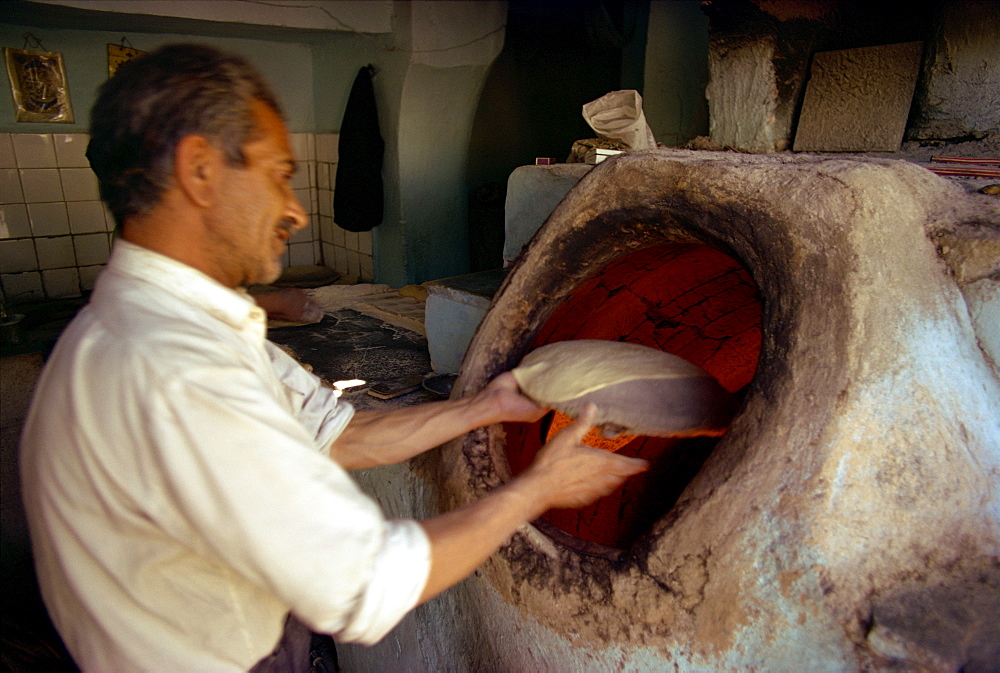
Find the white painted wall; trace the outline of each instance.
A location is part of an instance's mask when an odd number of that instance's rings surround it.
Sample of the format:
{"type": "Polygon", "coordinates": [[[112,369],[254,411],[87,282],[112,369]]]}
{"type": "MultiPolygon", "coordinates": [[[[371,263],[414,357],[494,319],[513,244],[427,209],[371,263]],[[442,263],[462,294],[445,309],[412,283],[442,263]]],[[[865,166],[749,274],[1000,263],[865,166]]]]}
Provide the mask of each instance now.
{"type": "Polygon", "coordinates": [[[296,0],[269,0],[265,3],[252,0],[214,0],[207,2],[203,0],[35,0],[42,3],[123,14],[141,14],[159,17],[172,17],[232,23],[233,22],[314,30],[327,30],[372,33],[390,33],[393,10],[393,0],[311,0],[307,3],[296,0]]]}

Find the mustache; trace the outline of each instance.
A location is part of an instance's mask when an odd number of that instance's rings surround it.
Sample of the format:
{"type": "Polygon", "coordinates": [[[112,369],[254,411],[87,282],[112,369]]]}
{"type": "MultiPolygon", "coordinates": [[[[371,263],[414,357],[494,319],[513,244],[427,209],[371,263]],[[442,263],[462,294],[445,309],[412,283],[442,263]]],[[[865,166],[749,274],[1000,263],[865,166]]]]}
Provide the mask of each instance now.
{"type": "Polygon", "coordinates": [[[277,224],[278,228],[286,232],[290,235],[294,232],[296,223],[290,218],[284,218],[277,224]]]}

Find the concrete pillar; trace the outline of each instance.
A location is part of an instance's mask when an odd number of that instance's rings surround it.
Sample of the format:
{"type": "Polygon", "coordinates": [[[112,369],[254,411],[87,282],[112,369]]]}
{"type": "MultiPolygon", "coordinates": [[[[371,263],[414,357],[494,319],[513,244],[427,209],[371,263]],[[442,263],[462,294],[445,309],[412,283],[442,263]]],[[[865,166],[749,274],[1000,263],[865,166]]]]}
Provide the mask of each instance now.
{"type": "Polygon", "coordinates": [[[386,215],[383,225],[374,231],[377,280],[396,286],[462,274],[468,271],[468,234],[465,209],[464,177],[470,133],[476,106],[487,72],[503,46],[507,2],[418,2],[396,4],[396,28],[398,57],[407,59],[390,85],[399,94],[384,112],[399,121],[382,125],[386,132],[386,215]]]}

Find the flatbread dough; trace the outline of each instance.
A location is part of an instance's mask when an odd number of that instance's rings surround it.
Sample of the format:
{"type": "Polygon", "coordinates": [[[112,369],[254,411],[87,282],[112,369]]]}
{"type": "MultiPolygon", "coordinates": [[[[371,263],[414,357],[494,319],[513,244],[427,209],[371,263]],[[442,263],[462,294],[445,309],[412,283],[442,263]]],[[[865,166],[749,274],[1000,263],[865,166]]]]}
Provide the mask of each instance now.
{"type": "Polygon", "coordinates": [[[604,340],[572,340],[545,345],[529,353],[512,372],[523,393],[538,404],[553,408],[572,417],[578,416],[588,402],[598,406],[596,422],[608,435],[621,433],[666,437],[717,436],[724,433],[734,410],[734,399],[708,372],[678,356],[642,345],[604,340]]]}

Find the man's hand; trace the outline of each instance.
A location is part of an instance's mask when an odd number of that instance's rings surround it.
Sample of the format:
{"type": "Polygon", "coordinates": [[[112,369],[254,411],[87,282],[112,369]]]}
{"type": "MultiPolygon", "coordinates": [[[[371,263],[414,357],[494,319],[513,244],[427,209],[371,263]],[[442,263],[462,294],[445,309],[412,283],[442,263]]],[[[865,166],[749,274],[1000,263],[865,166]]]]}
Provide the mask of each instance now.
{"type": "Polygon", "coordinates": [[[330,454],[344,469],[356,469],[396,463],[440,445],[473,429],[497,423],[510,421],[533,422],[542,417],[547,410],[538,406],[520,393],[513,375],[508,372],[500,375],[474,396],[453,400],[448,400],[384,411],[358,411],[345,429],[330,447],[330,454]]]}
{"type": "Polygon", "coordinates": [[[504,372],[492,380],[477,396],[495,406],[496,422],[533,422],[538,420],[546,413],[546,409],[537,405],[521,393],[515,378],[510,372],[504,372]]]}
{"type": "MultiPolygon", "coordinates": [[[[420,600],[425,601],[467,576],[510,537],[520,525],[533,520],[552,507],[580,507],[614,491],[630,476],[649,468],[645,460],[621,456],[581,444],[581,440],[593,423],[597,407],[589,404],[580,417],[545,445],[532,465],[521,475],[482,498],[459,509],[421,522],[431,542],[431,570],[420,600]]],[[[490,385],[506,390],[508,385],[499,378],[490,385]]]]}
{"type": "Polygon", "coordinates": [[[321,321],[324,312],[303,290],[289,288],[257,295],[253,297],[258,306],[266,311],[269,318],[279,320],[308,323],[321,321]]]}
{"type": "Polygon", "coordinates": [[[537,455],[535,460],[523,476],[533,487],[546,496],[547,509],[582,507],[601,497],[606,496],[622,485],[627,478],[649,469],[648,461],[619,455],[582,444],[581,440],[593,425],[596,409],[593,404],[588,404],[583,412],[576,420],[548,442],[537,455]]]}

